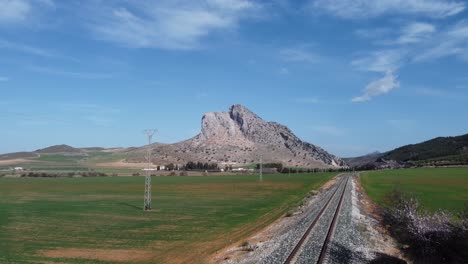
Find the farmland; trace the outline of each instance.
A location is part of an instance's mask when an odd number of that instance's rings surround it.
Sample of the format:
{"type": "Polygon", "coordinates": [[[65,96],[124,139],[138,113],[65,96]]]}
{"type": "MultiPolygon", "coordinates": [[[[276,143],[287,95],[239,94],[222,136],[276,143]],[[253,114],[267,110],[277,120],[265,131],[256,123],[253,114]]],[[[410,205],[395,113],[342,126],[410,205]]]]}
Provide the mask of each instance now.
{"type": "Polygon", "coordinates": [[[51,263],[111,263],[119,261],[125,263],[179,263],[197,261],[204,264],[209,255],[232,243],[241,243],[244,238],[272,222],[292,207],[298,204],[310,190],[317,189],[335,174],[323,173],[320,174],[265,175],[260,183],[257,176],[157,177],[153,177],[153,212],[142,212],[144,177],[54,178],[0,178],[0,263],[44,262],[51,263]]]}
{"type": "Polygon", "coordinates": [[[435,211],[439,209],[449,210],[453,212],[461,210],[464,206],[468,204],[468,168],[418,168],[416,169],[392,170],[375,171],[362,173],[361,180],[363,187],[371,199],[382,205],[386,204],[385,196],[394,188],[397,187],[404,191],[415,194],[422,204],[424,208],[430,211],[435,211]]]}

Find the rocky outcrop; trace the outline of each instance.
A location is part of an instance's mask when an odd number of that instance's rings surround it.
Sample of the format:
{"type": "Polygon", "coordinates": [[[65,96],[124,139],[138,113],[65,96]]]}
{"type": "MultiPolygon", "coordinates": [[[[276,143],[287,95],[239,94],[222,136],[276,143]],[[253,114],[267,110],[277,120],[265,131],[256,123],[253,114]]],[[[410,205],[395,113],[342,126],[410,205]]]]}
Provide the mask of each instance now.
{"type": "Polygon", "coordinates": [[[201,133],[188,140],[174,144],[154,146],[153,155],[156,163],[164,163],[172,162],[180,165],[188,161],[215,162],[221,165],[238,165],[258,163],[261,157],[264,162],[280,162],[287,166],[310,167],[336,167],[345,166],[344,161],[330,154],[318,146],[302,141],[286,126],[273,122],[267,122],[245,107],[239,104],[231,106],[229,112],[209,112],[202,117],[201,133]]]}

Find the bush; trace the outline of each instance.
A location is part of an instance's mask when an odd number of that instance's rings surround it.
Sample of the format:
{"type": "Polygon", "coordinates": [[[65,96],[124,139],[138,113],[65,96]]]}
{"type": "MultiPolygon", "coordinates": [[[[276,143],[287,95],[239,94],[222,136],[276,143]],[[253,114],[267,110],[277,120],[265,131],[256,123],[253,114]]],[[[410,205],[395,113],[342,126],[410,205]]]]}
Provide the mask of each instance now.
{"type": "Polygon", "coordinates": [[[468,246],[468,224],[466,212],[461,213],[458,219],[449,213],[444,211],[439,211],[432,214],[424,211],[421,207],[416,197],[410,194],[402,192],[400,189],[396,188],[388,195],[389,206],[384,213],[384,220],[390,227],[392,233],[400,243],[409,245],[408,253],[418,260],[423,260],[424,263],[460,263],[468,258],[467,250],[468,246]]]}

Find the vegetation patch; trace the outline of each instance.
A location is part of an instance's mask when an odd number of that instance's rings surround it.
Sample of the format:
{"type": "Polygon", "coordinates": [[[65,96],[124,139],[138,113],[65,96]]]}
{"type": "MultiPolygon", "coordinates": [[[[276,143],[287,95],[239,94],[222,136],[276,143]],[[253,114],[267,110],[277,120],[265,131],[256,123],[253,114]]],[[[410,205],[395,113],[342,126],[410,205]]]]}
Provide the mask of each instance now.
{"type": "Polygon", "coordinates": [[[153,212],[142,212],[144,177],[21,178],[0,178],[0,263],[42,263],[53,262],[78,263],[111,263],[115,262],[132,263],[138,262],[155,263],[171,263],[175,262],[206,263],[208,257],[216,251],[233,243],[242,243],[250,234],[259,230],[271,223],[284,214],[305,197],[310,190],[318,189],[336,173],[320,173],[316,174],[300,174],[288,176],[279,174],[263,176],[263,182],[259,182],[257,175],[190,177],[153,177],[153,212]],[[121,256],[117,259],[105,259],[109,255],[121,256]],[[138,259],[138,253],[145,255],[148,259],[138,259]]]}
{"type": "Polygon", "coordinates": [[[389,206],[389,201],[385,198],[396,186],[405,192],[413,193],[419,201],[424,209],[434,212],[440,209],[448,210],[455,213],[461,211],[468,202],[468,168],[418,168],[414,169],[386,170],[361,173],[361,181],[364,188],[371,199],[384,206],[389,206]]]}
{"type": "Polygon", "coordinates": [[[396,188],[388,196],[388,206],[385,210],[384,217],[384,222],[394,236],[402,246],[402,248],[410,257],[414,259],[414,263],[462,263],[468,259],[468,253],[466,250],[468,247],[468,207],[456,217],[445,211],[440,210],[433,213],[428,212],[421,207],[417,198],[396,188]]]}

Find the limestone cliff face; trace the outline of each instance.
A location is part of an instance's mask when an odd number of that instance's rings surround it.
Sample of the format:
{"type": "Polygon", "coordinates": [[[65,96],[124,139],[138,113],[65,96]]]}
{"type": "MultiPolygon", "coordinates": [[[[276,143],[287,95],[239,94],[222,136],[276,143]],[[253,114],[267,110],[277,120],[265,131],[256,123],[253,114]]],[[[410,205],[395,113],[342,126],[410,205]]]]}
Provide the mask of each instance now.
{"type": "Polygon", "coordinates": [[[193,147],[205,147],[217,149],[229,146],[242,149],[248,148],[249,151],[270,161],[280,161],[289,165],[297,163],[301,166],[314,165],[321,162],[325,165],[334,167],[346,165],[342,160],[332,155],[321,148],[309,143],[304,142],[292,133],[290,129],[283,125],[273,122],[267,122],[245,107],[239,104],[231,106],[229,112],[210,112],[205,114],[202,119],[202,126],[201,133],[189,141],[193,147]]]}
{"type": "Polygon", "coordinates": [[[188,161],[201,162],[217,162],[220,166],[227,165],[246,165],[259,162],[261,157],[264,162],[280,162],[287,166],[310,167],[336,167],[345,166],[344,161],[330,154],[321,148],[312,144],[304,142],[285,126],[274,122],[267,122],[245,107],[237,104],[230,107],[229,112],[209,112],[202,117],[200,134],[186,141],[167,145],[159,145],[154,147],[153,155],[156,163],[166,164],[170,162],[182,164],[188,161]]]}

